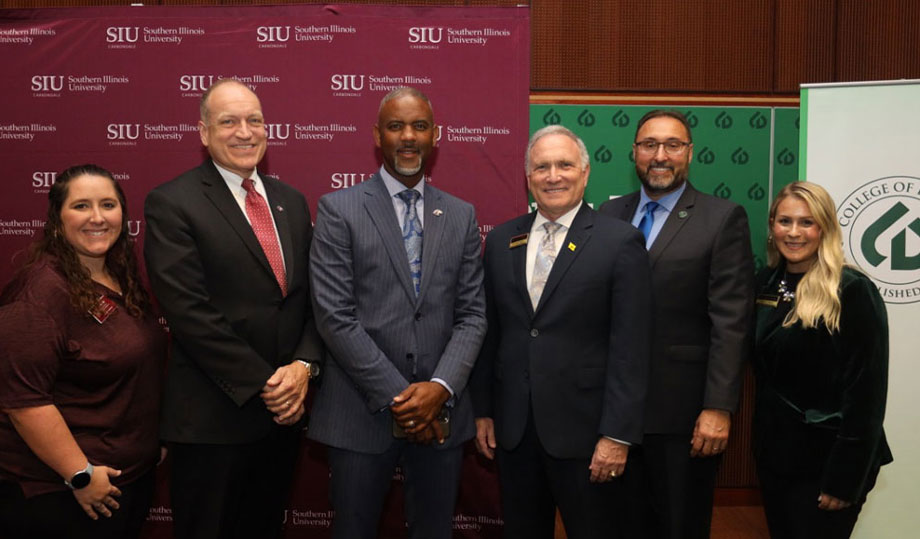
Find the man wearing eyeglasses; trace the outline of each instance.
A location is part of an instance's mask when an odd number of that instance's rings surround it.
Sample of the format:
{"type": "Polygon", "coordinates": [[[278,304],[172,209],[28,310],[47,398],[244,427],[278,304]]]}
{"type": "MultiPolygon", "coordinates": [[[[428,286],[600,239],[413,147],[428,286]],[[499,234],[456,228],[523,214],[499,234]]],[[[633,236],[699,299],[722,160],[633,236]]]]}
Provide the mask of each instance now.
{"type": "Polygon", "coordinates": [[[650,261],[653,297],[653,340],[645,415],[645,433],[642,445],[630,450],[630,464],[624,479],[630,492],[629,503],[637,505],[625,512],[629,537],[658,538],[709,538],[716,468],[729,440],[731,417],[737,405],[750,338],[754,272],[747,215],[740,205],[696,191],[688,179],[694,144],[686,118],[676,110],[652,110],[639,120],[632,152],[642,188],[637,192],[606,202],[599,210],[632,223],[644,233],[650,261]]]}
{"type": "Polygon", "coordinates": [[[161,438],[170,443],[171,466],[170,491],[176,539],[279,538],[303,430],[304,400],[312,378],[317,375],[323,350],[311,310],[308,271],[312,230],[306,198],[294,188],[257,170],[268,144],[261,102],[254,92],[238,80],[227,78],[215,82],[201,97],[199,133],[210,159],[153,190],[145,201],[145,257],[151,285],[172,332],[171,352],[161,417],[161,438]]]}

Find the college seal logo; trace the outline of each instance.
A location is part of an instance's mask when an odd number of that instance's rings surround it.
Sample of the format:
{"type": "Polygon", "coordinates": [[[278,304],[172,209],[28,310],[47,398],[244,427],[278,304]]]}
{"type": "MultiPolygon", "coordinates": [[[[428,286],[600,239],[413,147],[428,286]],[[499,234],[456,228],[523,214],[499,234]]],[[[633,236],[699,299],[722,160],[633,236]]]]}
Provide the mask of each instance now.
{"type": "Polygon", "coordinates": [[[843,232],[844,247],[849,259],[873,279],[886,303],[899,304],[920,302],[920,178],[905,176],[890,176],[873,180],[853,190],[838,207],[837,216],[843,232]]]}

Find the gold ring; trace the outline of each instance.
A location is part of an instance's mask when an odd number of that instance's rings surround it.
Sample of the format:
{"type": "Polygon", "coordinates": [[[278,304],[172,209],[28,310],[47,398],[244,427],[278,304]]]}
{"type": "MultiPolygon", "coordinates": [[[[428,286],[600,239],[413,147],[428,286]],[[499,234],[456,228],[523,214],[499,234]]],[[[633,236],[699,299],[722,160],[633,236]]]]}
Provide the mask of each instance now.
{"type": "Polygon", "coordinates": [[[616,475],[616,471],[611,471],[610,473],[610,477],[613,478],[615,478],[617,474],[616,475]]]}

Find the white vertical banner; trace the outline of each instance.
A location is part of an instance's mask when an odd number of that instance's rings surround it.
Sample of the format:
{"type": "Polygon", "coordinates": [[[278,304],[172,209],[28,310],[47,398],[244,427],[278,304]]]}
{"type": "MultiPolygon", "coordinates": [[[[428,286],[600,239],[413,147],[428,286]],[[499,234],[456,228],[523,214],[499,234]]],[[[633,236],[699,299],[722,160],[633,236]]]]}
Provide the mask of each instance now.
{"type": "Polygon", "coordinates": [[[882,469],[876,487],[870,494],[854,532],[854,538],[884,538],[917,537],[920,511],[917,505],[920,480],[920,336],[917,325],[920,320],[920,80],[803,85],[801,90],[800,177],[827,187],[837,206],[837,213],[843,232],[846,261],[856,265],[876,283],[887,305],[890,330],[890,359],[887,410],[884,426],[895,461],[882,469]]]}

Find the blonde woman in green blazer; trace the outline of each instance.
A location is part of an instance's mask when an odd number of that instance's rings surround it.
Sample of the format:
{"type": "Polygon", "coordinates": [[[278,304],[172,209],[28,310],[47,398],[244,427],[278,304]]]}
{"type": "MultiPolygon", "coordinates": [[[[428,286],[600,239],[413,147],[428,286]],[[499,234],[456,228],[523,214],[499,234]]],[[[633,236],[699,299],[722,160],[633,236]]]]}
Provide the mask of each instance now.
{"type": "Polygon", "coordinates": [[[893,461],[882,427],[885,409],[888,371],[888,329],[885,305],[870,278],[844,263],[841,235],[833,201],[824,188],[804,181],[785,186],[775,198],[769,213],[768,265],[758,277],[755,366],[757,393],[754,425],[755,451],[770,535],[785,538],[849,538],[867,494],[875,484],[880,466],[893,461]]]}

